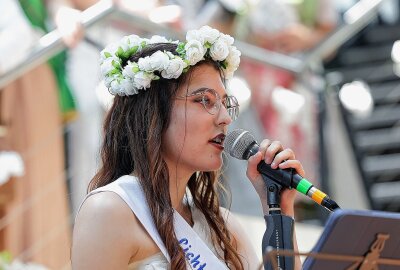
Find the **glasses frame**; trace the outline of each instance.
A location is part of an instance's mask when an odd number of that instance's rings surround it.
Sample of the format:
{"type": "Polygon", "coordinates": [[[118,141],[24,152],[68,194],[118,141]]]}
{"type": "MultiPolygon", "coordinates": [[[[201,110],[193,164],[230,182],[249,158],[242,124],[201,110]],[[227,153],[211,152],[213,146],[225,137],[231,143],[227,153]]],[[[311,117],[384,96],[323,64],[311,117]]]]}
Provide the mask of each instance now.
{"type": "Polygon", "coordinates": [[[204,108],[209,114],[214,115],[220,112],[221,106],[225,107],[233,122],[234,121],[236,120],[239,114],[239,104],[235,96],[231,95],[227,95],[222,100],[220,96],[214,89],[210,88],[205,88],[205,89],[189,94],[182,96],[177,96],[176,98],[181,100],[185,100],[188,98],[198,96],[202,96],[202,100],[201,102],[204,108]],[[212,94],[216,97],[216,101],[214,106],[215,110],[215,111],[207,107],[206,94],[205,96],[206,91],[212,94]]]}

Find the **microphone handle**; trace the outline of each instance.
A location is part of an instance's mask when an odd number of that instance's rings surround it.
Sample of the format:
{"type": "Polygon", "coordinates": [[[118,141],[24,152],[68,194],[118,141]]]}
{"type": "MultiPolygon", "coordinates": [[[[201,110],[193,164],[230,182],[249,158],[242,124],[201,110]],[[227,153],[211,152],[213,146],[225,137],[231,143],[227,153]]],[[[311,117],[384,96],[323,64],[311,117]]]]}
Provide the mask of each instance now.
{"type": "MultiPolygon", "coordinates": [[[[265,163],[266,162],[262,161],[258,164],[257,168],[260,173],[265,175],[274,181],[287,188],[293,188],[307,196],[320,205],[321,205],[330,211],[340,208],[334,200],[330,199],[328,195],[318,189],[310,182],[305,178],[295,172],[295,170],[291,168],[289,169],[272,169],[270,165],[265,163]]],[[[251,156],[255,154],[259,151],[259,146],[255,141],[247,150],[242,157],[247,160],[251,156]]]]}

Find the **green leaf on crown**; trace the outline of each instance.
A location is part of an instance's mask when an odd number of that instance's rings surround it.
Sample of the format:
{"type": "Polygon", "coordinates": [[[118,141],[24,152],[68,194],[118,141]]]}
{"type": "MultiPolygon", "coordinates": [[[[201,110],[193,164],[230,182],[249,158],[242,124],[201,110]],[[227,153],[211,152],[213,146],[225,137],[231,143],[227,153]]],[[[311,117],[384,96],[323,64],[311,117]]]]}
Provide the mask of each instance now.
{"type": "Polygon", "coordinates": [[[124,52],[124,50],[120,47],[119,46],[115,54],[116,54],[116,56],[120,57],[118,58],[123,58],[124,52]]]}
{"type": "Polygon", "coordinates": [[[121,67],[120,63],[118,61],[112,60],[112,66],[117,69],[120,69],[121,67]]]}
{"type": "Polygon", "coordinates": [[[180,42],[177,47],[176,52],[182,57],[180,58],[184,58],[185,54],[185,43],[181,42],[180,42]]]}
{"type": "Polygon", "coordinates": [[[124,59],[128,59],[138,51],[139,46],[135,46],[131,48],[124,52],[123,55],[124,59]]]}
{"type": "Polygon", "coordinates": [[[138,66],[134,66],[133,65],[132,70],[135,74],[139,72],[140,70],[138,66]]]}
{"type": "Polygon", "coordinates": [[[227,61],[225,60],[223,61],[221,61],[220,64],[224,69],[226,69],[228,65],[227,61]]]}

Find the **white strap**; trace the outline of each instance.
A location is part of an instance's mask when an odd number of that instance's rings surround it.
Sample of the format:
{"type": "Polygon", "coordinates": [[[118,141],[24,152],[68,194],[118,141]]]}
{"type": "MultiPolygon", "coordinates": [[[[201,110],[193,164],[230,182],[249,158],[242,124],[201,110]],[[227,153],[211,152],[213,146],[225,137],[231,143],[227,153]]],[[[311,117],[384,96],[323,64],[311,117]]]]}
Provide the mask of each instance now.
{"type": "MultiPolygon", "coordinates": [[[[88,196],[99,192],[108,191],[112,191],[118,194],[129,206],[140,221],[159,248],[169,263],[170,261],[170,257],[161,239],[154,223],[142,189],[139,182],[135,177],[129,176],[123,176],[114,182],[106,186],[97,189],[91,192],[88,196]]],[[[203,269],[228,269],[226,265],[218,259],[188,223],[183,218],[177,211],[174,211],[174,228],[176,236],[185,254],[187,261],[188,269],[194,269],[198,270],[203,269]]]]}
{"type": "Polygon", "coordinates": [[[180,244],[184,251],[188,263],[192,269],[222,269],[220,270],[228,269],[226,265],[219,260],[198,235],[188,223],[183,218],[177,211],[174,211],[174,227],[175,233],[178,239],[180,244]]]}

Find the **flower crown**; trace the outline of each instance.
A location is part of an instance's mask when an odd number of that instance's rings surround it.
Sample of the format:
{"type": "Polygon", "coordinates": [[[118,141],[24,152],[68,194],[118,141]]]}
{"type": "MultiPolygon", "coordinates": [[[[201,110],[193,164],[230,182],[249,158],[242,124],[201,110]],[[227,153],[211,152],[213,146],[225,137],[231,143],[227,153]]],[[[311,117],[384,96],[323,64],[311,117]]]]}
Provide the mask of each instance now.
{"type": "Polygon", "coordinates": [[[217,62],[222,66],[225,78],[230,79],[239,65],[241,52],[233,45],[234,39],[230,36],[219,32],[219,31],[208,26],[204,26],[197,30],[191,30],[186,33],[186,42],[172,41],[160,36],[154,36],[149,39],[133,35],[123,37],[120,42],[111,44],[101,51],[101,71],[105,83],[111,94],[121,96],[138,94],[140,90],[144,90],[150,87],[151,81],[160,79],[160,76],[166,79],[176,79],[183,73],[187,71],[190,67],[207,58],[211,59],[217,62]],[[156,43],[170,43],[177,44],[176,55],[168,51],[157,51],[151,55],[141,58],[136,62],[132,62],[127,60],[133,55],[139,52],[149,45],[156,43]],[[122,63],[127,63],[123,68],[122,63]]]}

